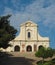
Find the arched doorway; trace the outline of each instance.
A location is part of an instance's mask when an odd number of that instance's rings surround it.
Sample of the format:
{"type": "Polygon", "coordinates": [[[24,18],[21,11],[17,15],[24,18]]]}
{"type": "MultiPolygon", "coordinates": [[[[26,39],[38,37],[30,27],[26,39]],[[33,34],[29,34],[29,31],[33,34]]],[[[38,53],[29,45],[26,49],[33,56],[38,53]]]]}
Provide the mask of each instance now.
{"type": "Polygon", "coordinates": [[[41,45],[38,47],[38,50],[44,47],[41,45]]]}
{"type": "Polygon", "coordinates": [[[32,48],[29,44],[26,49],[27,52],[31,52],[32,50],[32,48]]]}
{"type": "Polygon", "coordinates": [[[20,47],[18,45],[16,46],[15,46],[14,50],[15,52],[19,52],[20,51],[20,47]]]}

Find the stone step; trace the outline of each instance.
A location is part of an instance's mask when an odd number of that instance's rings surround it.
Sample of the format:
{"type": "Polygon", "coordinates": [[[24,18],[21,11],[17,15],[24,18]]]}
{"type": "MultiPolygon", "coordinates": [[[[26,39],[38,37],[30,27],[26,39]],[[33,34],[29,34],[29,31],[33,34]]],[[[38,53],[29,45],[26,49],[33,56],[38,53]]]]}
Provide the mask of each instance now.
{"type": "Polygon", "coordinates": [[[37,60],[37,59],[40,60],[38,57],[35,57],[35,52],[10,52],[11,55],[12,53],[12,57],[25,57],[25,58],[37,60]]]}
{"type": "Polygon", "coordinates": [[[12,55],[17,56],[35,56],[35,52],[10,52],[12,55]]]}

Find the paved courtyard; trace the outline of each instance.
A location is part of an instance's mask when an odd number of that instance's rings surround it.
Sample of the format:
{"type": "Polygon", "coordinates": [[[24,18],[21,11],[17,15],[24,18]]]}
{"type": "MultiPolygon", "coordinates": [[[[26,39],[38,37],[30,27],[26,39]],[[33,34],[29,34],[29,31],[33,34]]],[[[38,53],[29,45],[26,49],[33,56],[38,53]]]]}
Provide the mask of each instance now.
{"type": "Polygon", "coordinates": [[[7,65],[32,65],[31,61],[33,61],[33,60],[22,57],[10,57],[10,58],[6,60],[8,61],[4,64],[7,65]]]}
{"type": "Polygon", "coordinates": [[[18,52],[12,52],[12,53],[8,53],[11,54],[11,56],[3,58],[5,59],[4,61],[2,60],[3,61],[2,64],[0,64],[0,65],[4,65],[5,64],[5,65],[34,65],[35,60],[34,60],[34,53],[31,54],[31,53],[18,53],[18,52]],[[32,57],[33,56],[33,57],[32,57]],[[32,59],[33,58],[33,59],[32,59]]]}
{"type": "MultiPolygon", "coordinates": [[[[0,65],[5,65],[3,64],[8,65],[37,65],[36,62],[40,60],[42,60],[42,58],[35,57],[35,53],[30,52],[28,53],[29,52],[23,53],[19,52],[21,53],[16,52],[12,52],[8,54],[11,56],[5,57],[2,59],[0,57],[0,65]],[[2,60],[2,64],[1,62],[2,60]]],[[[49,60],[51,58],[46,59],[49,60]]]]}

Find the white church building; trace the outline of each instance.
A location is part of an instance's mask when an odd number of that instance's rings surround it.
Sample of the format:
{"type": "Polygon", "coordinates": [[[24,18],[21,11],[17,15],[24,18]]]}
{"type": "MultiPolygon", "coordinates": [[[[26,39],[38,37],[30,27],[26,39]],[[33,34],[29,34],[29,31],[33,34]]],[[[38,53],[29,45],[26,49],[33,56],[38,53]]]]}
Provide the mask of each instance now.
{"type": "Polygon", "coordinates": [[[38,51],[38,48],[39,50],[42,46],[47,48],[48,46],[49,48],[49,38],[48,37],[44,37],[40,36],[40,34],[38,32],[38,25],[31,21],[28,21],[20,25],[20,32],[18,36],[16,38],[9,42],[10,45],[11,43],[12,47],[9,47],[5,50],[13,52],[33,52],[38,51]]]}

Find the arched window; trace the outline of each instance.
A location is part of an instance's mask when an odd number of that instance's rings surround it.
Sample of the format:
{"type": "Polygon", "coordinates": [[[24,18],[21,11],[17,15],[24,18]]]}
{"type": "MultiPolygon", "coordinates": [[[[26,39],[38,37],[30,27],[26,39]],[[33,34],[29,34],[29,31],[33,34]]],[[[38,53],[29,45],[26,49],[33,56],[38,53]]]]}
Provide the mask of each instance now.
{"type": "Polygon", "coordinates": [[[28,38],[30,38],[30,32],[28,32],[28,38]]]}

